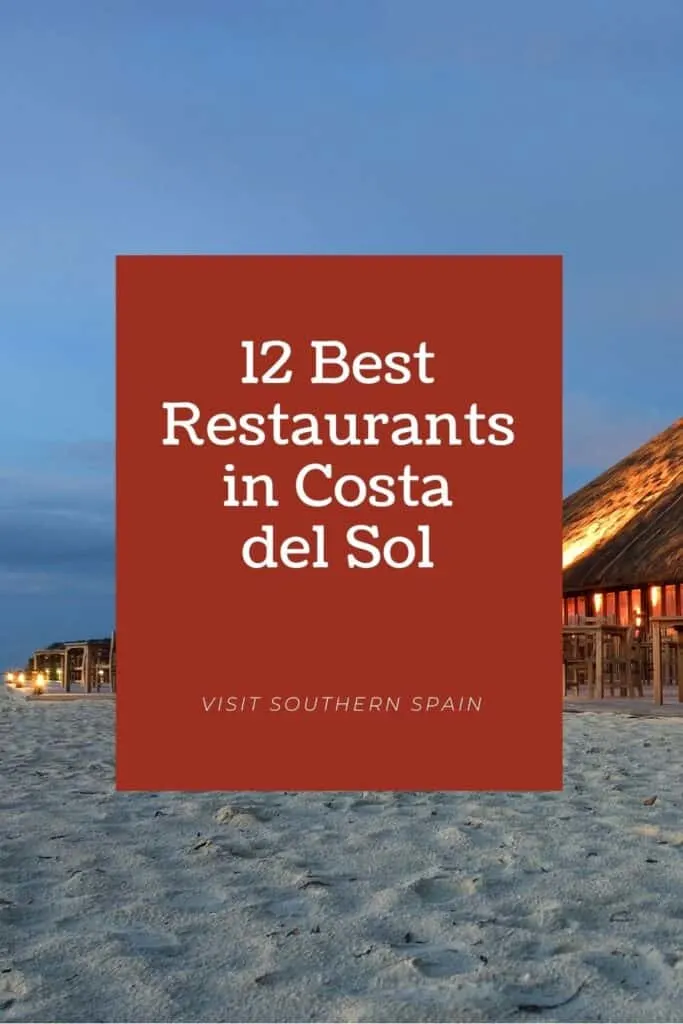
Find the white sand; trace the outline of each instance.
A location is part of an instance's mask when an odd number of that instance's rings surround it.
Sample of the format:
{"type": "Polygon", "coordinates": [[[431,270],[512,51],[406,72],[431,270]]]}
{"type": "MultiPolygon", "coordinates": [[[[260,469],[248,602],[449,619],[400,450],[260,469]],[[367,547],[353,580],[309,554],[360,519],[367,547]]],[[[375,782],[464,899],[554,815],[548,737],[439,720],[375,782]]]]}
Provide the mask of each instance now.
{"type": "Polygon", "coordinates": [[[113,705],[105,703],[27,704],[2,692],[0,699],[0,1021],[57,1021],[682,1021],[683,1013],[683,719],[635,720],[612,714],[566,715],[566,786],[564,794],[224,794],[192,795],[116,794],[113,790],[113,705]]]}

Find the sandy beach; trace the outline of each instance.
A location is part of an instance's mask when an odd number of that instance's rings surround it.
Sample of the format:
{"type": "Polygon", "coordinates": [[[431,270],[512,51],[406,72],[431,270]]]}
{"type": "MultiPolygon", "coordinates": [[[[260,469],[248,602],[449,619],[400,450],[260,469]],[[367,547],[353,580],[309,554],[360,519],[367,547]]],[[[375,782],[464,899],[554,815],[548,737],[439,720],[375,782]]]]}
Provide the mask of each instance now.
{"type": "Polygon", "coordinates": [[[565,792],[558,794],[339,793],[117,794],[113,788],[114,706],[110,703],[29,704],[4,692],[0,696],[0,1021],[357,1021],[680,1021],[683,1017],[683,719],[638,719],[612,713],[565,715],[565,792]]]}

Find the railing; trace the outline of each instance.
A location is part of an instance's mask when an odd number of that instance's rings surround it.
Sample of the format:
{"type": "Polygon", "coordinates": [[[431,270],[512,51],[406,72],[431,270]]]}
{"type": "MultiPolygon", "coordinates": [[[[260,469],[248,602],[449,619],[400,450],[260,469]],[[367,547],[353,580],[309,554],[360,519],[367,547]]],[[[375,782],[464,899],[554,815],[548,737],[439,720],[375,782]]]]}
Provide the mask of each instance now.
{"type": "Polygon", "coordinates": [[[567,625],[571,626],[590,625],[598,624],[602,623],[610,625],[617,625],[617,615],[591,616],[574,614],[567,617],[567,625]]]}
{"type": "Polygon", "coordinates": [[[607,694],[625,696],[642,696],[644,687],[651,688],[656,702],[661,703],[664,688],[678,687],[678,700],[683,701],[683,622],[679,620],[653,620],[650,631],[634,626],[623,626],[604,618],[586,617],[563,626],[563,655],[565,696],[572,692],[600,697],[607,694]]]}

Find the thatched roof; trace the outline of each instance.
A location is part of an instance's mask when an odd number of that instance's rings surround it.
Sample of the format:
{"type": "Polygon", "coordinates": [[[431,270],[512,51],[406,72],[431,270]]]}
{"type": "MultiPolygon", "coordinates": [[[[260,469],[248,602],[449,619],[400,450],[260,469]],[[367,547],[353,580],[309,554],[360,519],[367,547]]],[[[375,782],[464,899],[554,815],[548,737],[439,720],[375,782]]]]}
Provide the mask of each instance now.
{"type": "Polygon", "coordinates": [[[565,500],[563,506],[563,559],[565,592],[627,586],[683,582],[683,418],[565,500]]]}

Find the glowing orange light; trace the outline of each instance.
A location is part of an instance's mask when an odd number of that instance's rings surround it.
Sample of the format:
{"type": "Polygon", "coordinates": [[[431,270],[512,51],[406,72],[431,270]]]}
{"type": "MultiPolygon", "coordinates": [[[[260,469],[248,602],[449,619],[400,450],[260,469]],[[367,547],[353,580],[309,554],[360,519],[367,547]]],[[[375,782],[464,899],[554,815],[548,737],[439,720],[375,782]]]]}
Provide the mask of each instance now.
{"type": "MultiPolygon", "coordinates": [[[[680,461],[672,457],[670,449],[672,435],[669,431],[647,445],[647,457],[640,460],[628,459],[611,471],[609,480],[593,488],[592,515],[587,519],[585,514],[577,511],[564,527],[562,569],[567,568],[587,555],[606,544],[620,533],[638,516],[643,514],[666,493],[680,474],[680,461]]],[[[680,433],[675,433],[674,447],[680,444],[680,433]]],[[[680,431],[682,421],[675,427],[680,431]]]]}
{"type": "Polygon", "coordinates": [[[593,603],[596,614],[598,614],[601,612],[603,604],[603,596],[600,592],[593,595],[593,603]]]}

